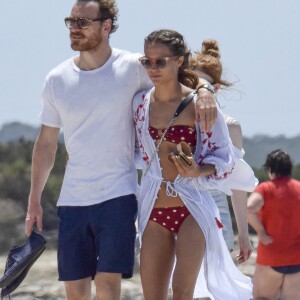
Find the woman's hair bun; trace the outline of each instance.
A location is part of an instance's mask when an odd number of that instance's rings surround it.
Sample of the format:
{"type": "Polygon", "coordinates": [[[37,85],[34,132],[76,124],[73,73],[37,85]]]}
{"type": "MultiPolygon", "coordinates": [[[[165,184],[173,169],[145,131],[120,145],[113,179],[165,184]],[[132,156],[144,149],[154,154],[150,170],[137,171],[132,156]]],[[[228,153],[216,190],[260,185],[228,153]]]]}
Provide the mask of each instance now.
{"type": "Polygon", "coordinates": [[[221,55],[220,54],[219,47],[217,41],[212,39],[207,39],[202,42],[202,48],[201,53],[205,55],[209,55],[214,57],[218,59],[220,59],[221,55]]]}

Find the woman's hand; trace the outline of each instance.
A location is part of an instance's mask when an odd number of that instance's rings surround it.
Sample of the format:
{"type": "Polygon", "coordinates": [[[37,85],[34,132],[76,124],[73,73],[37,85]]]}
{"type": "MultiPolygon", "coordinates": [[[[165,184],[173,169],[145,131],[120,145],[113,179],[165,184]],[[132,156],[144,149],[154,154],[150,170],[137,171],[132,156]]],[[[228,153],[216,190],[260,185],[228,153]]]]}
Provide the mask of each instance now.
{"type": "Polygon", "coordinates": [[[273,242],[273,238],[265,233],[259,233],[258,236],[259,239],[262,244],[267,245],[272,243],[273,242]]]}
{"type": "Polygon", "coordinates": [[[239,253],[236,257],[237,261],[238,264],[242,263],[246,261],[250,258],[252,251],[253,253],[253,248],[249,239],[249,235],[247,234],[248,235],[238,237],[238,241],[240,249],[239,253]]]}
{"type": "Polygon", "coordinates": [[[172,153],[170,155],[174,163],[177,168],[179,174],[183,177],[196,177],[201,176],[201,172],[200,168],[196,163],[193,158],[189,156],[187,157],[191,165],[190,166],[185,162],[181,159],[179,155],[174,155],[176,154],[172,153]]]}

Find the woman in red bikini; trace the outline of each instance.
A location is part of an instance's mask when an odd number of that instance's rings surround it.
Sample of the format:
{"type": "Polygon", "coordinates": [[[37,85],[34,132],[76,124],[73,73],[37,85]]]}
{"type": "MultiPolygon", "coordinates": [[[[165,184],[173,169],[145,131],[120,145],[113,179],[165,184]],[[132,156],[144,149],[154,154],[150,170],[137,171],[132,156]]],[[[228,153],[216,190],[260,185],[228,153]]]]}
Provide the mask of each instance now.
{"type": "Polygon", "coordinates": [[[140,59],[154,85],[152,89],[140,92],[135,97],[133,103],[134,120],[137,138],[137,148],[140,155],[143,174],[140,187],[137,194],[139,205],[138,225],[139,237],[141,245],[140,272],[145,300],[167,300],[170,282],[172,287],[173,299],[183,299],[187,300],[200,297],[209,297],[213,299],[250,300],[252,293],[251,281],[236,268],[226,247],[221,230],[220,216],[214,201],[208,193],[208,188],[224,189],[221,181],[229,175],[233,167],[233,151],[224,117],[218,108],[217,119],[210,132],[202,131],[199,124],[195,124],[195,107],[196,95],[193,88],[204,88],[214,92],[209,84],[199,85],[197,75],[188,70],[189,52],[182,36],[174,30],[160,30],[151,33],[145,40],[145,56],[140,59]]]}

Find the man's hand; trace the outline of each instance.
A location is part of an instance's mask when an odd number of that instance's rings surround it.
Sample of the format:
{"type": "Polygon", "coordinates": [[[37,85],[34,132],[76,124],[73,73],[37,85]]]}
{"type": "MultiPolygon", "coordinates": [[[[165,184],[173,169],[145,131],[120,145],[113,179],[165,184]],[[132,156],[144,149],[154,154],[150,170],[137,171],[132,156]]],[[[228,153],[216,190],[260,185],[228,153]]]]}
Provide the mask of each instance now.
{"type": "Polygon", "coordinates": [[[196,122],[200,122],[201,130],[208,132],[210,131],[217,117],[217,103],[215,97],[215,95],[206,89],[202,88],[198,90],[198,98],[196,106],[196,117],[195,115],[196,122]]]}
{"type": "Polygon", "coordinates": [[[28,237],[29,236],[31,235],[35,222],[37,225],[37,229],[40,231],[42,231],[42,224],[43,212],[42,207],[40,203],[36,201],[33,201],[29,202],[29,205],[25,220],[25,233],[28,237]]]}

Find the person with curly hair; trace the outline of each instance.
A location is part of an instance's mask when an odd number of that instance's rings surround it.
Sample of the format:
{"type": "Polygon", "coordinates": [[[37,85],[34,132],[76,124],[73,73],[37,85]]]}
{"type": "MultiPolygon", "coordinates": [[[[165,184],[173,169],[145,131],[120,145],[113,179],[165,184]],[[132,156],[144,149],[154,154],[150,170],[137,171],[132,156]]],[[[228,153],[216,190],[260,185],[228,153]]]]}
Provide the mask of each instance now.
{"type": "MultiPolygon", "coordinates": [[[[234,146],[234,150],[235,166],[231,174],[226,183],[230,188],[231,199],[237,225],[238,232],[239,252],[237,256],[237,262],[242,263],[249,259],[253,249],[249,239],[247,216],[247,192],[252,192],[259,181],[256,179],[253,171],[247,163],[243,159],[244,153],[242,132],[240,123],[235,119],[225,113],[225,118],[231,140],[234,146]]],[[[223,66],[221,60],[221,55],[218,42],[213,39],[207,39],[202,42],[202,49],[194,54],[190,60],[190,69],[194,71],[199,77],[205,79],[214,86],[216,93],[223,88],[229,88],[233,84],[223,79],[223,66]]],[[[216,203],[220,212],[221,220],[223,227],[222,231],[228,248],[230,252],[234,250],[234,236],[231,217],[227,199],[227,195],[223,192],[218,190],[209,190],[216,203]]]]}

